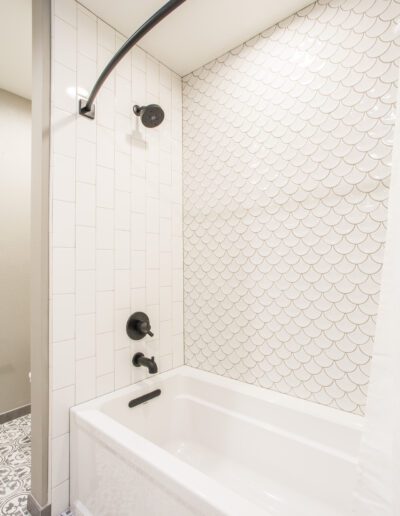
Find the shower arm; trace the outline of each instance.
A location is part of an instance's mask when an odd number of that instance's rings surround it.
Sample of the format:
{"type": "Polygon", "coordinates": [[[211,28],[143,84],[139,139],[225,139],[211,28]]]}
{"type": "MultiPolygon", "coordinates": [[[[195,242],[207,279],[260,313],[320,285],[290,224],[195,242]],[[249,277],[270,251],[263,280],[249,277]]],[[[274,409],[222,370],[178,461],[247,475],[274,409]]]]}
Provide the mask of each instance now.
{"type": "Polygon", "coordinates": [[[91,119],[95,119],[95,110],[94,101],[99,91],[104,83],[115,67],[137,42],[161,21],[179,6],[187,0],[170,0],[165,4],[146,21],[121,47],[112,58],[101,73],[94,86],[87,100],[83,99],[79,99],[79,114],[91,119]]]}

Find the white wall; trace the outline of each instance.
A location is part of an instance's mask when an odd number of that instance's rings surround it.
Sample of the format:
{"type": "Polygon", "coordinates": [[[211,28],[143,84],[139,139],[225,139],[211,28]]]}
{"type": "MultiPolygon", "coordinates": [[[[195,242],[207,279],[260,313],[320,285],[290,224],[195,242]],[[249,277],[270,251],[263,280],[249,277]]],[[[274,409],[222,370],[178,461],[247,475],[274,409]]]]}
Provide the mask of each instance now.
{"type": "Polygon", "coordinates": [[[55,0],[52,30],[52,115],[51,268],[52,274],[51,297],[52,342],[51,351],[52,413],[51,438],[51,478],[53,515],[68,507],[69,491],[69,407],[138,381],[146,375],[146,370],[134,368],[130,362],[135,351],[142,351],[147,355],[154,355],[161,372],[183,363],[182,223],[181,150],[181,79],[137,47],[120,63],[101,91],[96,103],[96,121],[77,116],[77,101],[73,92],[89,91],[106,63],[124,40],[118,33],[72,0],[55,0]],[[132,342],[125,334],[125,324],[130,314],[137,310],[149,313],[155,338],[132,342]],[[132,106],[136,104],[159,103],[165,111],[165,121],[157,129],[145,129],[132,113],[132,106]]]}
{"type": "Polygon", "coordinates": [[[31,103],[26,99],[0,89],[0,414],[30,403],[30,386],[28,374],[30,361],[29,338],[29,299],[30,281],[29,277],[30,255],[30,229],[31,117],[31,103]]]}
{"type": "Polygon", "coordinates": [[[358,414],[364,410],[378,303],[391,158],[399,48],[395,42],[400,5],[394,0],[359,1],[341,0],[331,3],[321,0],[184,78],[184,126],[185,358],[188,365],[358,414]]]}

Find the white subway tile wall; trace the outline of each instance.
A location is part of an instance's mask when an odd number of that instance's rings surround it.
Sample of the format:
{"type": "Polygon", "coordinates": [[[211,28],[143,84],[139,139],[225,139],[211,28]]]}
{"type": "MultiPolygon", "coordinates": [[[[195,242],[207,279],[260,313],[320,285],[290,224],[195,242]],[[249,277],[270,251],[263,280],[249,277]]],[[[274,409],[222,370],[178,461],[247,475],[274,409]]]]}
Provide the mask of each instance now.
{"type": "Polygon", "coordinates": [[[182,194],[181,78],[137,47],[118,66],[107,81],[96,100],[96,121],[77,116],[78,96],[87,95],[101,70],[117,48],[125,41],[124,37],[73,0],[54,0],[52,34],[51,220],[51,355],[52,401],[51,434],[52,442],[51,479],[53,514],[57,515],[68,506],[69,450],[69,407],[128,385],[145,377],[146,370],[134,368],[131,363],[132,354],[138,350],[155,355],[160,372],[183,364],[183,311],[182,194]],[[132,342],[125,333],[126,320],[133,311],[146,311],[150,317],[155,338],[132,342]],[[165,121],[157,129],[145,129],[132,111],[133,104],[159,103],[165,111],[165,121]]]}
{"type": "Polygon", "coordinates": [[[400,2],[393,0],[321,0],[184,78],[184,130],[185,360],[188,365],[361,415],[365,404],[378,301],[386,216],[398,71],[400,2]]]}

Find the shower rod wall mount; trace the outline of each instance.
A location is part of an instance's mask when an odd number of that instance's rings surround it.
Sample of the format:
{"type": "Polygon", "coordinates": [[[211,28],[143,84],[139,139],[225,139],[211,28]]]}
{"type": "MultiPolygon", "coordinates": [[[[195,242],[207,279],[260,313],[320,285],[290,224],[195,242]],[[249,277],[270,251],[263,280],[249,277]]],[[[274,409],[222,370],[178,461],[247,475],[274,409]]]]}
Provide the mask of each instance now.
{"type": "Polygon", "coordinates": [[[95,106],[92,102],[91,106],[88,105],[88,101],[84,99],[79,99],[79,114],[80,114],[90,119],[95,119],[95,106]]]}
{"type": "Polygon", "coordinates": [[[101,73],[94,86],[88,98],[79,100],[79,114],[93,120],[95,117],[95,108],[94,101],[102,86],[115,67],[132,48],[138,41],[161,21],[179,6],[187,0],[170,0],[165,4],[144,23],[121,47],[112,58],[101,73]]]}

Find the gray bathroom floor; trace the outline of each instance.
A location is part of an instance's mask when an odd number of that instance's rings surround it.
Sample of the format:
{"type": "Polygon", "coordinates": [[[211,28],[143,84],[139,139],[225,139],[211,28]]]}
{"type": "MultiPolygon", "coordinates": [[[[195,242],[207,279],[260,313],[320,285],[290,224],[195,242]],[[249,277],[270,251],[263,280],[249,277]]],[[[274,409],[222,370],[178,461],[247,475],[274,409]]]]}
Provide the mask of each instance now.
{"type": "Polygon", "coordinates": [[[24,516],[29,515],[26,509],[27,498],[30,488],[31,448],[31,418],[29,414],[0,425],[0,516],[24,516]]]}

